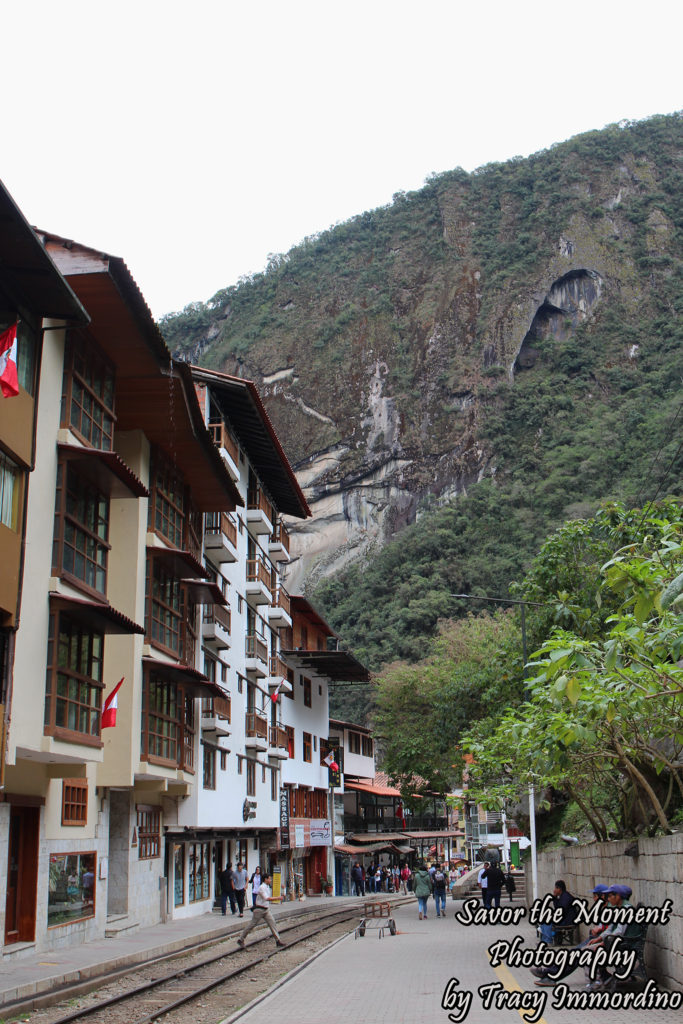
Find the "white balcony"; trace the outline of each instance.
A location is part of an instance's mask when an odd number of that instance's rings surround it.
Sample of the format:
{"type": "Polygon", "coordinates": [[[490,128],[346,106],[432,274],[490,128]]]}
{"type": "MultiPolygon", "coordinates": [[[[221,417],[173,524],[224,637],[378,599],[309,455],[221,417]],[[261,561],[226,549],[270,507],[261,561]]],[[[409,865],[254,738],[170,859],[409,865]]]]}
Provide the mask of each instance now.
{"type": "Polygon", "coordinates": [[[248,674],[252,674],[261,678],[265,678],[268,674],[268,651],[267,644],[258,636],[254,634],[250,634],[245,637],[245,667],[248,674]]]}
{"type": "Polygon", "coordinates": [[[230,609],[219,605],[207,605],[204,609],[202,621],[202,641],[216,650],[225,650],[231,646],[231,626],[230,609]]]}
{"type": "Polygon", "coordinates": [[[205,513],[205,526],[204,547],[206,555],[216,564],[236,562],[238,556],[237,551],[237,529],[233,521],[224,512],[205,513]]]}
{"type": "Polygon", "coordinates": [[[273,599],[271,587],[272,572],[270,567],[262,557],[247,559],[245,593],[248,603],[253,606],[270,605],[273,599]]]}

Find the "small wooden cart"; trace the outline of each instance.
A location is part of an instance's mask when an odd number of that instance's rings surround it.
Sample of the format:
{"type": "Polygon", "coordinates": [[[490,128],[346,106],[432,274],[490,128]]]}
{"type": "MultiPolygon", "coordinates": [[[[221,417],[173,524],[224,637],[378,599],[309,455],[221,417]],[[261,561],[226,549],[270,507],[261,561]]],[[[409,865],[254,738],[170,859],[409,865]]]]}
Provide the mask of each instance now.
{"type": "Polygon", "coordinates": [[[367,928],[374,928],[378,930],[378,938],[383,938],[386,927],[392,936],[397,932],[395,921],[391,915],[391,904],[387,901],[364,902],[363,916],[354,932],[354,938],[363,937],[367,928]]]}

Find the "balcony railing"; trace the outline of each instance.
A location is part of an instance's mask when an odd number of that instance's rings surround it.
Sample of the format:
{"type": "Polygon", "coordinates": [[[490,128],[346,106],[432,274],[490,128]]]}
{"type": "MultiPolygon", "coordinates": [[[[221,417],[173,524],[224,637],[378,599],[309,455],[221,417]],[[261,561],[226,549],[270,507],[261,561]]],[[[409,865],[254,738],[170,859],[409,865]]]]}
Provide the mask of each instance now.
{"type": "Polygon", "coordinates": [[[247,583],[260,582],[270,591],[271,587],[272,569],[262,557],[253,558],[247,559],[246,576],[247,583]]]}
{"type": "Polygon", "coordinates": [[[202,698],[202,718],[209,718],[217,717],[223,719],[230,723],[231,719],[231,702],[230,697],[221,698],[202,698]]]}
{"type": "Polygon", "coordinates": [[[248,737],[256,737],[266,739],[268,738],[268,725],[267,718],[263,715],[257,712],[247,712],[245,719],[245,735],[248,737]]]}
{"type": "Polygon", "coordinates": [[[219,625],[229,633],[231,630],[231,612],[229,606],[217,605],[205,605],[203,612],[203,623],[208,624],[215,623],[219,625]]]}
{"type": "Polygon", "coordinates": [[[269,662],[269,675],[272,677],[282,677],[287,678],[287,667],[283,660],[278,656],[271,656],[269,662]]]}
{"type": "Polygon", "coordinates": [[[268,661],[268,648],[266,643],[257,634],[248,634],[245,638],[245,650],[246,658],[256,658],[265,663],[268,661]]]}
{"type": "Polygon", "coordinates": [[[208,427],[209,431],[216,446],[224,448],[229,455],[236,467],[239,462],[239,454],[237,445],[223,423],[219,423],[210,423],[208,427]]]}
{"type": "Polygon", "coordinates": [[[272,748],[288,749],[288,733],[284,728],[271,726],[269,730],[269,746],[272,748]]]}
{"type": "Polygon", "coordinates": [[[290,539],[289,534],[284,524],[281,520],[278,520],[275,525],[269,541],[273,544],[281,544],[288,554],[290,551],[290,539]]]}
{"type": "Polygon", "coordinates": [[[270,522],[272,522],[273,516],[273,507],[263,493],[260,487],[249,489],[247,500],[247,510],[258,510],[262,511],[270,522]]]}
{"type": "Polygon", "coordinates": [[[230,517],[224,512],[213,512],[205,514],[205,531],[207,535],[220,534],[224,534],[233,546],[237,547],[237,527],[230,517]]]}
{"type": "Polygon", "coordinates": [[[273,599],[272,606],[275,608],[281,608],[289,617],[291,614],[291,603],[290,596],[282,584],[273,589],[273,599]]]}

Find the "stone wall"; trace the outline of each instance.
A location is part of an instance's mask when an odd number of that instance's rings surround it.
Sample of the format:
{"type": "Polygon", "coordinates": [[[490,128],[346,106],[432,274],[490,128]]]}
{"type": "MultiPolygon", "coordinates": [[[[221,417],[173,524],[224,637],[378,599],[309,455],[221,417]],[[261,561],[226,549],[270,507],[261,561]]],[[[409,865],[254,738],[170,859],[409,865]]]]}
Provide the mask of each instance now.
{"type": "MultiPolygon", "coordinates": [[[[633,888],[632,904],[642,903],[650,907],[661,906],[667,898],[673,901],[673,912],[668,925],[649,926],[646,945],[646,962],[651,975],[661,987],[683,991],[683,832],[653,839],[625,840],[562,848],[541,853],[538,858],[538,896],[551,892],[555,879],[563,879],[572,895],[590,899],[591,889],[598,883],[612,884],[620,882],[633,888]]],[[[526,869],[528,901],[532,899],[531,866],[527,860],[526,869]]]]}

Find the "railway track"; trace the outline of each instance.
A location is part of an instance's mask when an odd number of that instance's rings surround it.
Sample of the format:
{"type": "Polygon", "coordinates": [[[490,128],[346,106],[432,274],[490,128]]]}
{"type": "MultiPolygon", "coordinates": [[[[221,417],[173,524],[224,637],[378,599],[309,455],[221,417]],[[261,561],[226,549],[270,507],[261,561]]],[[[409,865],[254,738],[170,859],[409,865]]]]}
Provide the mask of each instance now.
{"type": "MultiPolygon", "coordinates": [[[[33,1024],[106,1024],[149,1024],[162,1018],[170,1024],[213,1024],[253,999],[259,993],[270,988],[284,975],[350,931],[359,922],[359,908],[354,906],[298,920],[278,922],[278,927],[286,948],[277,949],[267,927],[255,933],[256,937],[243,950],[236,945],[237,932],[211,943],[216,952],[206,957],[206,941],[199,948],[184,951],[113,977],[99,979],[96,990],[81,998],[70,1012],[64,1012],[83,988],[65,989],[55,996],[59,1004],[35,1011],[27,1019],[33,1024]],[[165,971],[164,967],[170,959],[182,962],[173,970],[165,971]]],[[[16,1013],[19,1008],[3,1007],[3,1013],[16,1013]]]]}

